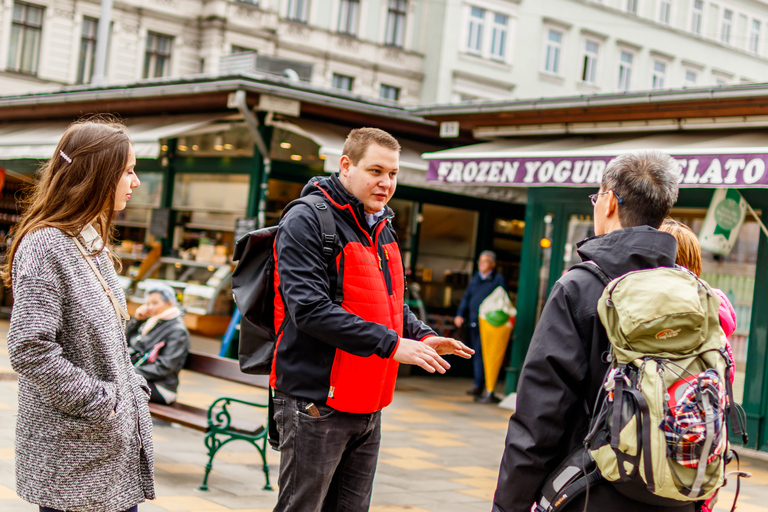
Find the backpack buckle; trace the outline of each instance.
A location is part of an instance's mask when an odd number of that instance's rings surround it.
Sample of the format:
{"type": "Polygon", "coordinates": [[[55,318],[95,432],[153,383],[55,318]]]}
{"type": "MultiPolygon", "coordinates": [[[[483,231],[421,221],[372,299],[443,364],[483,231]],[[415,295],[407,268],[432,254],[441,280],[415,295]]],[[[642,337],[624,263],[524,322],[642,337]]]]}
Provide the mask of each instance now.
{"type": "Polygon", "coordinates": [[[314,204],[315,208],[319,210],[325,210],[327,209],[327,205],[324,203],[317,203],[319,204],[314,204]]]}

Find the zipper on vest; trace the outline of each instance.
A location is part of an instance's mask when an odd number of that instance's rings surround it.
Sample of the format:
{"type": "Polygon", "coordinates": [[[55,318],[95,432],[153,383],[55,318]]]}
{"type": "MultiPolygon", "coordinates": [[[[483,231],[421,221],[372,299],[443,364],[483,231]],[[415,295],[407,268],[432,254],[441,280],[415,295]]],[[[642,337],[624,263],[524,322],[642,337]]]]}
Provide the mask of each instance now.
{"type": "MultiPolygon", "coordinates": [[[[397,326],[395,325],[394,312],[392,306],[391,295],[394,293],[392,289],[391,285],[388,281],[381,263],[381,257],[378,250],[378,239],[382,229],[384,227],[384,223],[380,223],[375,236],[375,240],[374,249],[377,255],[379,263],[379,268],[383,282],[388,293],[388,299],[387,301],[389,309],[391,322],[391,328],[397,330],[397,326]]],[[[385,252],[385,258],[386,256],[386,249],[382,247],[385,252]]]]}

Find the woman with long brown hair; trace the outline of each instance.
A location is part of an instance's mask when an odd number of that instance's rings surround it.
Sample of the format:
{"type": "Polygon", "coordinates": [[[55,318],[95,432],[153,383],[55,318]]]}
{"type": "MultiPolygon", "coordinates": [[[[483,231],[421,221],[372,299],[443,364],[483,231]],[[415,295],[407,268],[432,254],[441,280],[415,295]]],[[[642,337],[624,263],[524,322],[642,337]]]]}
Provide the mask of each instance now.
{"type": "Polygon", "coordinates": [[[125,208],[133,189],[141,184],[134,170],[136,160],[126,128],[117,122],[95,119],[74,123],[66,130],[51,159],[45,163],[21,219],[15,229],[3,271],[4,284],[13,288],[14,304],[7,341],[12,366],[19,375],[19,403],[16,433],[16,460],[17,492],[22,498],[40,507],[41,512],[111,512],[136,511],[138,503],[154,498],[151,423],[147,404],[149,390],[144,379],[134,372],[127,352],[124,330],[127,317],[124,294],[118,282],[110,246],[114,212],[125,208]]]}

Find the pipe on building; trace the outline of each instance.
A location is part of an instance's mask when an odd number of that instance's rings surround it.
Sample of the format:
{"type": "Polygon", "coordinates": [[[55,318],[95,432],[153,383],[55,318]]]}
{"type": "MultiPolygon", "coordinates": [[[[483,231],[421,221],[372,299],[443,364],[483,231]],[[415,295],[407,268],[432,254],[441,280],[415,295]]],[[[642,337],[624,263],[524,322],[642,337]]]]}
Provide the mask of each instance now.
{"type": "Polygon", "coordinates": [[[266,198],[267,194],[268,181],[271,170],[271,159],[269,155],[269,151],[259,129],[259,121],[255,114],[249,109],[246,99],[246,91],[242,90],[238,90],[229,94],[228,101],[228,106],[236,108],[243,117],[246,123],[246,126],[262,156],[262,169],[261,180],[259,191],[259,198],[257,206],[257,222],[259,228],[263,228],[265,224],[266,198]]]}

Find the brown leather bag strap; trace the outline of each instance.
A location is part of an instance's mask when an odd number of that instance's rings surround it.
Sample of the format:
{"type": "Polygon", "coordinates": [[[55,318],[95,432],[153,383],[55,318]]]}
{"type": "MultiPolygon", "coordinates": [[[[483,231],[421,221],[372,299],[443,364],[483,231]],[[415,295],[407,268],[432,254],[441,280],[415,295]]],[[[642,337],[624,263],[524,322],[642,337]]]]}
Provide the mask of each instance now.
{"type": "Polygon", "coordinates": [[[119,320],[122,319],[126,321],[130,320],[130,316],[114,295],[111,288],[103,278],[97,267],[93,262],[91,257],[86,253],[85,249],[77,238],[73,238],[75,244],[87,262],[94,272],[112,303],[119,320]]]}

